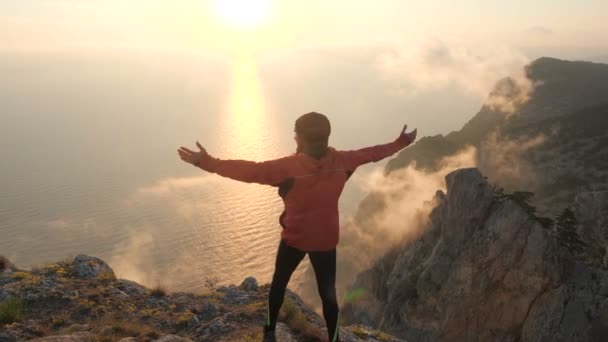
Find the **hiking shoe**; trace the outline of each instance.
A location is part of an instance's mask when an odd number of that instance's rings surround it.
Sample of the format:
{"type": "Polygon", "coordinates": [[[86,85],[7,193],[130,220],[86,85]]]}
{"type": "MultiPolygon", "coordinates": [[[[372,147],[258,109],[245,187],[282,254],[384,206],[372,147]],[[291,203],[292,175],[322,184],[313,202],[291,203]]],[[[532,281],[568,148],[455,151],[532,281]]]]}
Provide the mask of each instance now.
{"type": "Polygon", "coordinates": [[[274,330],[270,330],[266,331],[265,329],[264,333],[263,342],[274,342],[278,341],[276,339],[275,332],[274,330]]]}

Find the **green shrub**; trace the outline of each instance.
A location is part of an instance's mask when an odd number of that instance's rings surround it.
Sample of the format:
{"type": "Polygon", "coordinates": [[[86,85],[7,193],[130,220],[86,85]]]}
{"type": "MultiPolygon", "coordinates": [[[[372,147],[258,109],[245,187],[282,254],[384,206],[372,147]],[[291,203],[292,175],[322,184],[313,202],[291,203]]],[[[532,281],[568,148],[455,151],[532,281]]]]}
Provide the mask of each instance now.
{"type": "Polygon", "coordinates": [[[566,248],[573,256],[582,256],[586,251],[588,246],[581,238],[577,230],[578,223],[574,213],[568,206],[557,217],[555,227],[557,234],[558,240],[562,246],[566,248]]]}
{"type": "Polygon", "coordinates": [[[22,299],[16,297],[12,297],[0,303],[0,323],[11,323],[19,321],[23,318],[24,304],[22,299]]]}
{"type": "Polygon", "coordinates": [[[259,332],[252,332],[245,335],[241,338],[241,341],[244,342],[256,342],[262,340],[263,336],[263,333],[258,331],[259,332]]]}
{"type": "Polygon", "coordinates": [[[358,301],[366,296],[368,292],[369,291],[365,288],[359,287],[361,288],[355,288],[346,293],[344,300],[345,303],[357,302],[358,301]]]}

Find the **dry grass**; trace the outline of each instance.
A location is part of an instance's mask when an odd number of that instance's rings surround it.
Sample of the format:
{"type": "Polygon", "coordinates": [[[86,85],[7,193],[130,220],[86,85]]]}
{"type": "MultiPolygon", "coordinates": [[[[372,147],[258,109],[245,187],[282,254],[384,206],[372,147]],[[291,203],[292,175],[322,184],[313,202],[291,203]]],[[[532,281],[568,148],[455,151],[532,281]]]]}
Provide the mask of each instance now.
{"type": "Polygon", "coordinates": [[[115,275],[111,272],[102,272],[97,275],[97,280],[103,283],[107,283],[106,284],[116,279],[115,275]]]}
{"type": "Polygon", "coordinates": [[[383,332],[370,330],[361,326],[357,325],[356,325],[349,329],[352,333],[354,333],[357,337],[361,338],[368,339],[371,337],[378,340],[383,341],[388,341],[392,339],[393,338],[389,335],[383,332]]]}
{"type": "Polygon", "coordinates": [[[263,332],[261,331],[253,331],[245,334],[236,341],[243,342],[257,342],[262,340],[263,336],[263,332]]]}
{"type": "Polygon", "coordinates": [[[157,282],[157,283],[151,290],[151,291],[150,295],[154,297],[162,297],[168,294],[168,289],[163,285],[159,282],[157,282]]]}
{"type": "Polygon", "coordinates": [[[0,271],[2,271],[6,268],[8,268],[9,264],[9,260],[5,257],[1,255],[0,256],[0,271]]]}
{"type": "Polygon", "coordinates": [[[31,277],[31,274],[27,272],[17,271],[18,272],[13,272],[11,275],[12,278],[16,280],[20,280],[27,279],[31,277]]]}
{"type": "Polygon", "coordinates": [[[61,260],[62,262],[68,265],[70,265],[76,256],[75,254],[68,254],[61,260]]]}
{"type": "MultiPolygon", "coordinates": [[[[126,337],[133,337],[148,336],[150,341],[156,339],[163,334],[151,326],[135,322],[125,321],[113,318],[108,318],[89,323],[93,329],[110,326],[111,329],[108,335],[100,336],[98,341],[105,342],[116,341],[126,337]]],[[[58,334],[67,334],[75,332],[67,328],[60,330],[58,334]]]]}
{"type": "Polygon", "coordinates": [[[204,284],[205,288],[210,289],[212,289],[216,287],[219,282],[219,278],[217,277],[206,277],[204,281],[204,284]]]}
{"type": "Polygon", "coordinates": [[[68,324],[70,320],[69,315],[64,313],[65,314],[59,314],[51,316],[51,323],[54,328],[58,328],[64,326],[68,324]]]}
{"type": "Polygon", "coordinates": [[[256,342],[261,341],[264,336],[261,332],[253,332],[243,336],[243,342],[256,342]]]}

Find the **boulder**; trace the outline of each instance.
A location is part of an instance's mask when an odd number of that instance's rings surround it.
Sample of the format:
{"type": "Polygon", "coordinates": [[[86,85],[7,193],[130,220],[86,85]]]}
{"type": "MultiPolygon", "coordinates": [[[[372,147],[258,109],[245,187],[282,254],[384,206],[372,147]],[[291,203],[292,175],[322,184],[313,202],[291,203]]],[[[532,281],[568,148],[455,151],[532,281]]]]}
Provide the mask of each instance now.
{"type": "Polygon", "coordinates": [[[243,290],[247,291],[251,291],[253,292],[257,291],[258,287],[258,285],[257,281],[254,277],[250,276],[250,277],[245,278],[239,287],[243,290]]]}
{"type": "Polygon", "coordinates": [[[71,265],[73,269],[73,273],[75,277],[85,279],[93,279],[102,277],[106,278],[115,278],[113,270],[102,260],[96,257],[79,254],[73,260],[71,265]]]}

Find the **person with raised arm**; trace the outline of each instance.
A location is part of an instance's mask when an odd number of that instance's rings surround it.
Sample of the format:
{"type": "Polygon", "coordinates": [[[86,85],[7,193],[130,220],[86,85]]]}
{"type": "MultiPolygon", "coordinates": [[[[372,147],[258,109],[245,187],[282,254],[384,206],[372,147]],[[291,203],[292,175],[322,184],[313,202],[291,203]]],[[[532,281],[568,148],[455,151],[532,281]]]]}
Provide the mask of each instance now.
{"type": "Polygon", "coordinates": [[[307,253],[315,273],[318,290],[322,301],[323,313],[330,342],[339,342],[339,309],[336,296],[336,248],[339,241],[339,220],[338,201],[347,180],[360,165],[381,160],[394,154],[414,142],[417,134],[416,129],[407,134],[405,125],[396,139],[390,142],[354,150],[338,150],[328,144],[331,128],[330,122],[324,114],[312,112],[300,116],[295,122],[294,136],[297,146],[296,153],[276,159],[259,162],[237,159],[220,159],[209,155],[197,140],[198,153],[182,146],[178,151],[180,158],[184,161],[211,173],[243,182],[270,185],[278,188],[278,194],[284,202],[284,209],[278,220],[282,228],[281,237],[276,256],[275,268],[267,301],[267,312],[263,330],[265,342],[277,341],[274,333],[278,315],[290,277],[307,253]]]}

